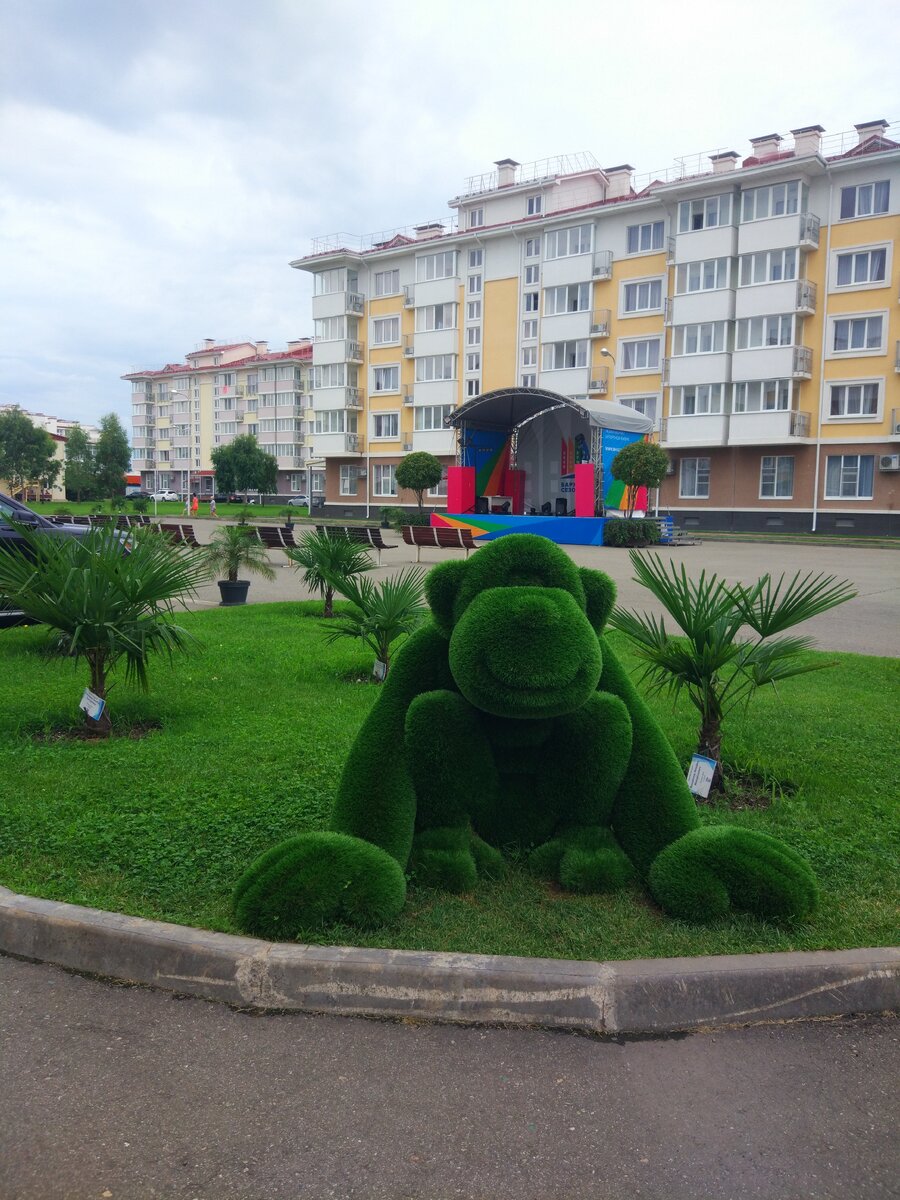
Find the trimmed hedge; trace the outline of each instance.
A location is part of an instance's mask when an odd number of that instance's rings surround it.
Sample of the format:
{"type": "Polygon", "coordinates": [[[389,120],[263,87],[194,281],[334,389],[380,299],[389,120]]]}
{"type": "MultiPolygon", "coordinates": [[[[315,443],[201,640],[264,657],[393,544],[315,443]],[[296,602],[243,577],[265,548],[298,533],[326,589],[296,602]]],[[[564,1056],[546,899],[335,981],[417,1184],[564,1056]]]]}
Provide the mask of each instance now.
{"type": "Polygon", "coordinates": [[[661,533],[658,521],[642,518],[615,518],[606,520],[603,533],[603,545],[611,547],[642,547],[661,543],[661,533]]]}

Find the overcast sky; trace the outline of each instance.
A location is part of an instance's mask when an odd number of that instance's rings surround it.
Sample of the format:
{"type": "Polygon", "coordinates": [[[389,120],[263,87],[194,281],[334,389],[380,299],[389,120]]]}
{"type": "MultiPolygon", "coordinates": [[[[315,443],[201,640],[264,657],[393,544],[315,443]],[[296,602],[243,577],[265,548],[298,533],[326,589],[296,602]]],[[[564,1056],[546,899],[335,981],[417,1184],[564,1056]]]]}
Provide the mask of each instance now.
{"type": "Polygon", "coordinates": [[[496,158],[534,159],[589,149],[605,166],[630,161],[639,173],[670,165],[676,156],[723,147],[749,154],[748,138],[818,122],[834,133],[869,119],[900,119],[900,6],[893,0],[775,0],[683,6],[668,0],[424,2],[301,0],[0,0],[0,270],[0,400],[91,422],[114,410],[130,424],[130,390],[121,373],[180,360],[204,337],[268,339],[273,348],[311,332],[309,277],[287,263],[309,251],[311,237],[340,230],[365,233],[441,216],[467,175],[488,171],[496,158]]]}

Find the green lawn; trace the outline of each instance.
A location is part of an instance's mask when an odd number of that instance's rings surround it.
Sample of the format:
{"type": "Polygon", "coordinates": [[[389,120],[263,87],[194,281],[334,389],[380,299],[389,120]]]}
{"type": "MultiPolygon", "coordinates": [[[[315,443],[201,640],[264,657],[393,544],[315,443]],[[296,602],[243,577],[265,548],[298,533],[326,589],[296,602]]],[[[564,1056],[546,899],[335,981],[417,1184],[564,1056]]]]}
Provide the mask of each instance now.
{"type": "MultiPolygon", "coordinates": [[[[251,505],[219,503],[217,507],[217,517],[235,519],[245,511],[251,520],[265,519],[282,521],[287,504],[251,505]]],[[[98,501],[59,501],[55,502],[28,504],[32,510],[48,517],[52,517],[62,510],[74,515],[89,515],[96,509],[98,501]]],[[[169,518],[184,518],[184,501],[171,502],[156,502],[156,515],[169,518]]],[[[124,508],[114,511],[106,501],[101,508],[104,513],[119,512],[132,516],[136,511],[132,503],[126,501],[124,508]]],[[[201,500],[198,517],[209,517],[209,502],[201,500]]],[[[295,518],[308,516],[308,508],[296,507],[291,510],[295,518]]],[[[146,512],[150,515],[154,515],[154,503],[148,500],[146,512]]]]}
{"type": "MultiPolygon", "coordinates": [[[[105,743],[41,740],[34,735],[61,722],[75,724],[85,671],[42,654],[46,631],[24,628],[0,633],[0,883],[24,893],[233,932],[229,899],[234,882],[253,857],[287,835],[325,823],[342,763],[378,688],[342,678],[369,666],[365,652],[349,642],[327,647],[311,604],[279,604],[186,614],[183,620],[204,643],[204,653],[174,664],[154,663],[149,696],[119,684],[110,697],[114,720],[159,719],[163,728],[140,741],[117,737],[105,743]]],[[[598,959],[880,945],[896,941],[898,857],[896,707],[900,672],[894,660],[833,654],[834,669],[784,683],[778,697],[768,694],[732,726],[726,749],[738,762],[761,765],[791,787],[766,810],[711,811],[710,821],[729,820],[781,836],[809,857],[823,885],[823,905],[810,922],[790,929],[742,917],[702,928],[665,918],[638,888],[610,897],[564,895],[514,868],[504,882],[483,884],[466,897],[413,888],[405,912],[393,926],[367,934],[339,925],[321,930],[321,942],[423,949],[598,959]]],[[[656,702],[656,709],[683,762],[690,758],[694,721],[690,711],[656,702]]]]}

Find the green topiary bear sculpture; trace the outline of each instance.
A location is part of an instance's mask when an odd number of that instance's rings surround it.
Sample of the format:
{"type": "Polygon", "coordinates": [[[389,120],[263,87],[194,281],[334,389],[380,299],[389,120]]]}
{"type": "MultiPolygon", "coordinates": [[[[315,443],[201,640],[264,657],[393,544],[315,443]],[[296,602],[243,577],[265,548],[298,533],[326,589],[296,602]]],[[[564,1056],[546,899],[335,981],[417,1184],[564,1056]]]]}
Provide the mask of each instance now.
{"type": "Polygon", "coordinates": [[[497,876],[505,867],[500,847],[525,847],[532,870],[575,891],[592,892],[617,888],[637,873],[666,912],[688,920],[712,919],[736,907],[771,917],[804,917],[816,904],[816,882],[802,857],[772,837],[733,826],[704,827],[673,751],[601,634],[615,597],[614,583],[600,572],[577,568],[562,549],[537,535],[508,535],[489,544],[470,560],[445,562],[431,570],[425,585],[434,620],[411,637],[399,656],[347,759],[328,833],[308,833],[289,839],[257,859],[237,885],[234,907],[242,929],[268,937],[292,937],[320,922],[339,918],[361,924],[379,924],[397,915],[405,901],[405,870],[421,882],[459,892],[471,888],[478,875],[497,876]]]}

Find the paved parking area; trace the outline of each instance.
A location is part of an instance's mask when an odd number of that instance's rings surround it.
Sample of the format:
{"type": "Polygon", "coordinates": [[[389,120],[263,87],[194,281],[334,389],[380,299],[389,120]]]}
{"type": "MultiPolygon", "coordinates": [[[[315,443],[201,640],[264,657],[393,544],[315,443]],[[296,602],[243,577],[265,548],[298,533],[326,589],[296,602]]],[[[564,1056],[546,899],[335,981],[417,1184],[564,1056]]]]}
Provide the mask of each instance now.
{"type": "MultiPolygon", "coordinates": [[[[815,545],[709,542],[694,546],[659,548],[662,555],[684,565],[695,576],[704,570],[717,572],[728,580],[752,582],[768,570],[777,578],[784,571],[790,578],[796,571],[831,574],[850,580],[860,594],[852,601],[818,617],[796,631],[813,636],[821,649],[894,657],[900,656],[900,550],[836,546],[823,542],[815,545]]],[[[647,592],[632,580],[628,551],[618,549],[574,546],[565,548],[577,564],[605,571],[616,581],[620,603],[625,607],[662,612],[647,592]]],[[[253,576],[248,600],[252,603],[306,599],[310,596],[281,552],[270,551],[270,559],[277,569],[277,579],[271,583],[253,576]]],[[[415,550],[392,531],[384,531],[384,540],[395,547],[382,553],[382,566],[374,571],[377,578],[415,561],[415,550]]],[[[422,565],[427,567],[450,557],[464,557],[464,551],[425,549],[421,552],[422,565]]],[[[204,587],[191,608],[211,607],[219,603],[218,587],[213,583],[204,587]]],[[[217,522],[199,519],[193,522],[199,541],[208,541],[217,522]]]]}

